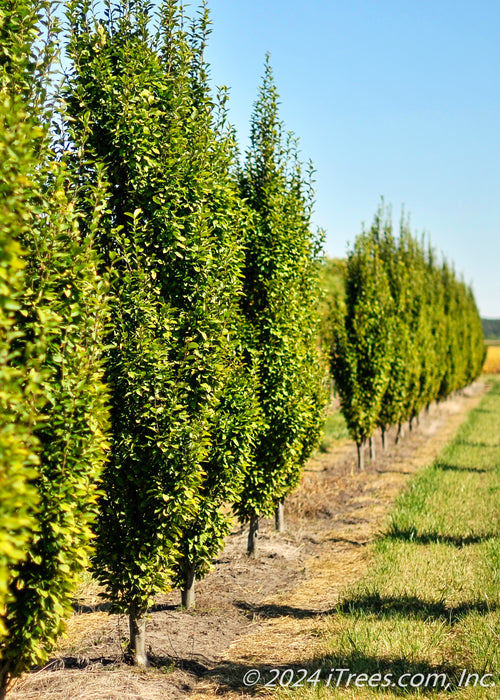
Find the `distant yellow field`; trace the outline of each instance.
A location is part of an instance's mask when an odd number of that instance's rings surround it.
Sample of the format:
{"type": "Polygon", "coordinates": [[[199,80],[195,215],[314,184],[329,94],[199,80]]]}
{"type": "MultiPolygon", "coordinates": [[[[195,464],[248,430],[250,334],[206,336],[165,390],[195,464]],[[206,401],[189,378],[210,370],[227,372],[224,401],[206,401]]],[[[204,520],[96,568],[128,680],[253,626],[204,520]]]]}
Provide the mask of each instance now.
{"type": "Polygon", "coordinates": [[[487,355],[485,363],[483,368],[483,372],[489,374],[495,374],[500,373],[500,345],[488,345],[487,350],[487,355]]]}

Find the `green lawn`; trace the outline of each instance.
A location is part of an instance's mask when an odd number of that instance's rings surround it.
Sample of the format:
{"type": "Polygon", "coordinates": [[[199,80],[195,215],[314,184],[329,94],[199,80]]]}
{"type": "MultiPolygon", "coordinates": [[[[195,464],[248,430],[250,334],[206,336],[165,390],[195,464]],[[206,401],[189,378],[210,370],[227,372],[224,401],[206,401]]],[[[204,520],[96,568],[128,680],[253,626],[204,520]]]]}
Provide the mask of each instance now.
{"type": "Polygon", "coordinates": [[[500,693],[500,380],[491,380],[492,388],[459,431],[454,442],[447,447],[437,461],[418,476],[397,502],[388,528],[374,545],[372,564],[366,578],[346,591],[337,610],[319,623],[316,633],[321,639],[322,655],[306,664],[309,677],[315,669],[321,668],[319,683],[305,681],[301,687],[277,691],[282,695],[293,694],[294,698],[326,697],[333,698],[394,698],[403,696],[499,700],[500,693]],[[346,688],[347,671],[340,673],[337,669],[348,669],[352,676],[346,688]]]}

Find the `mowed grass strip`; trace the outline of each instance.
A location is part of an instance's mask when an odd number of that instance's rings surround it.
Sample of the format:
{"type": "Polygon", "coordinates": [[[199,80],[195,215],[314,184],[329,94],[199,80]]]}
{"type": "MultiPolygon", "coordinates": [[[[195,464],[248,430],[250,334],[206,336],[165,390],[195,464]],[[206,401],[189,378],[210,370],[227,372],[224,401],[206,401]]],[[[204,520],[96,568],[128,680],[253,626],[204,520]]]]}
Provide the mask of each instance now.
{"type": "MultiPolygon", "coordinates": [[[[279,696],[345,698],[394,698],[402,696],[499,700],[500,691],[500,381],[491,379],[492,387],[479,406],[473,410],[455,438],[436,462],[417,477],[396,504],[388,529],[373,546],[373,559],[369,572],[361,582],[345,591],[341,602],[331,614],[319,620],[315,632],[321,639],[319,656],[304,663],[305,675],[295,668],[292,682],[298,687],[278,690],[279,696]]],[[[288,684],[291,675],[287,673],[282,678],[288,684]]]]}

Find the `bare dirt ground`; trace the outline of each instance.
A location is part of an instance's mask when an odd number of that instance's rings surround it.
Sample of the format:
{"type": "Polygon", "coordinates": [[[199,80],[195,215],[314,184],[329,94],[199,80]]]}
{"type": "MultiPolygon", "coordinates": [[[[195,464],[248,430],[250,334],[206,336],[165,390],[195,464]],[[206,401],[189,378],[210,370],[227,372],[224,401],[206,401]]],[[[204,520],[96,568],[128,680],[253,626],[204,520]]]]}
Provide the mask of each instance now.
{"type": "Polygon", "coordinates": [[[479,381],[460,395],[432,408],[398,446],[394,444],[394,430],[388,435],[388,449],[382,453],[380,442],[376,442],[377,459],[367,463],[364,473],[356,472],[356,448],[351,442],[340,443],[326,454],[318,454],[310,461],[300,487],[287,504],[287,532],[276,534],[270,521],[262,522],[258,556],[252,560],[245,555],[247,531],[234,529],[211,574],[197,584],[197,603],[195,613],[179,610],[180,596],[178,590],[157,598],[150,612],[147,631],[152,667],[141,671],[126,665],[122,654],[127,633],[127,619],[107,613],[95,586],[88,584],[83,588],[68,626],[68,633],[48,666],[21,677],[9,696],[10,700],[174,700],[190,694],[197,700],[223,694],[230,700],[250,695],[241,682],[245,671],[257,665],[291,664],[311,658],[317,641],[314,634],[315,620],[336,605],[340,590],[360,578],[371,560],[369,545],[383,528],[395,498],[413,474],[435,458],[486,389],[479,381]]]}

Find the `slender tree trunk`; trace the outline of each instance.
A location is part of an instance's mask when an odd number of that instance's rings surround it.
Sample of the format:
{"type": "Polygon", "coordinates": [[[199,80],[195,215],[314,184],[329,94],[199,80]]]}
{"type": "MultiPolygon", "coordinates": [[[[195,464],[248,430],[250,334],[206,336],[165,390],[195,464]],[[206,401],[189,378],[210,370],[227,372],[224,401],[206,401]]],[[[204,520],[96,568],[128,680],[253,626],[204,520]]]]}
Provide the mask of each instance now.
{"type": "Polygon", "coordinates": [[[284,499],[281,499],[276,506],[275,513],[275,527],[278,532],[282,533],[285,531],[284,508],[284,499]]]}
{"type": "Polygon", "coordinates": [[[430,403],[428,403],[425,408],[425,409],[427,416],[430,412],[430,403]]]}
{"type": "Polygon", "coordinates": [[[398,429],[395,441],[396,445],[397,444],[401,441],[400,440],[404,438],[404,428],[402,423],[399,423],[398,425],[398,429]]]}
{"type": "Polygon", "coordinates": [[[357,443],[358,468],[358,471],[363,471],[364,469],[364,444],[361,444],[357,443]]]}
{"type": "Polygon", "coordinates": [[[409,431],[412,432],[413,428],[413,425],[414,415],[412,415],[409,420],[408,427],[409,427],[409,431]]]}
{"type": "Polygon", "coordinates": [[[12,660],[7,659],[0,665],[0,700],[4,700],[5,699],[11,683],[12,679],[11,673],[13,669],[12,668],[12,660]]]}
{"type": "Polygon", "coordinates": [[[248,556],[255,556],[257,548],[258,533],[259,525],[259,518],[256,514],[252,515],[250,520],[248,540],[247,551],[248,556]]]}
{"type": "Polygon", "coordinates": [[[149,666],[145,644],[146,619],[142,611],[139,611],[136,605],[132,604],[129,611],[129,619],[130,639],[129,650],[134,665],[139,666],[149,666]]]}
{"type": "Polygon", "coordinates": [[[387,432],[385,427],[382,427],[381,429],[381,433],[382,449],[385,451],[387,448],[387,432]]]}
{"type": "Polygon", "coordinates": [[[416,417],[416,422],[417,426],[420,426],[420,414],[417,414],[416,417]]]}
{"type": "Polygon", "coordinates": [[[373,437],[369,437],[369,454],[370,460],[375,460],[376,455],[375,450],[375,445],[373,437]]]}
{"type": "Polygon", "coordinates": [[[184,586],[181,591],[181,598],[182,606],[187,609],[191,609],[195,607],[195,566],[190,562],[185,559],[184,566],[184,586]]]}

